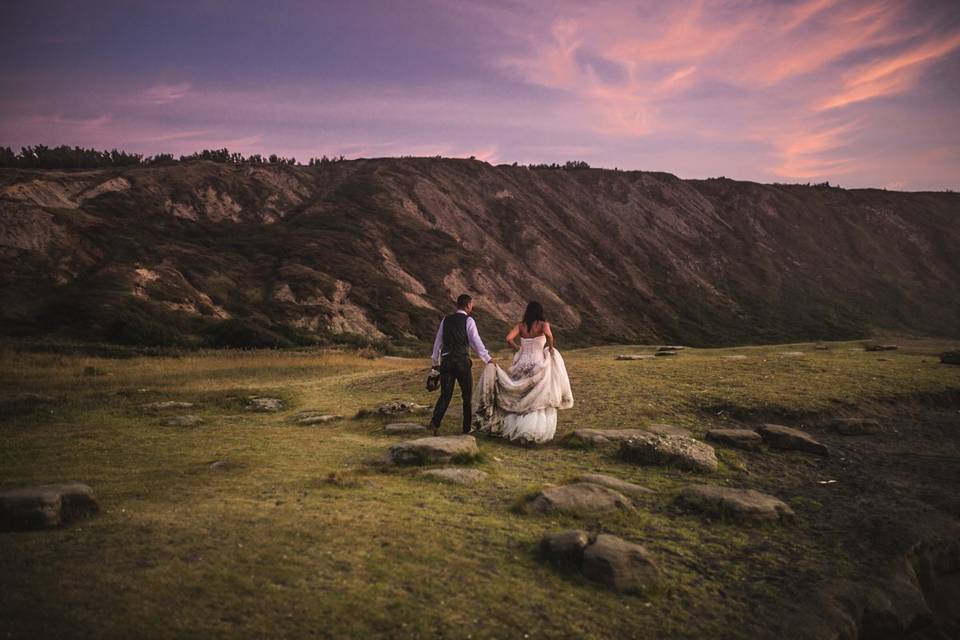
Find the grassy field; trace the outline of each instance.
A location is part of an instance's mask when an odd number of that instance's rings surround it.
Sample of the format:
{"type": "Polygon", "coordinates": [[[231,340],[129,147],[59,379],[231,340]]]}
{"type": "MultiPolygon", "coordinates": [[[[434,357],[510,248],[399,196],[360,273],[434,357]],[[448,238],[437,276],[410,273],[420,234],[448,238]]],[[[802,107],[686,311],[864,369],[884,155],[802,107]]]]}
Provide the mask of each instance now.
{"type": "MultiPolygon", "coordinates": [[[[19,352],[9,346],[0,353],[0,398],[26,392],[51,395],[53,402],[5,401],[0,419],[0,489],[75,479],[93,486],[103,509],[98,516],[58,530],[0,534],[0,638],[82,637],[581,638],[748,637],[762,627],[762,613],[825,576],[856,576],[861,569],[844,541],[811,534],[824,503],[787,487],[777,492],[780,475],[794,483],[825,477],[837,461],[791,453],[750,454],[718,448],[722,470],[707,481],[776,492],[793,506],[799,517],[795,527],[744,527],[687,513],[674,504],[675,490],[702,477],[672,469],[633,466],[608,453],[553,444],[532,449],[480,437],[480,467],[492,477],[476,487],[441,484],[416,477],[414,470],[383,470],[374,463],[395,440],[381,431],[386,419],[352,419],[357,410],[397,398],[430,404],[435,397],[422,389],[427,359],[369,358],[338,352],[205,352],[174,357],[111,359],[19,352]],[[571,527],[610,532],[647,546],[660,564],[664,583],[648,598],[620,595],[553,568],[538,557],[537,546],[543,532],[571,527]],[[510,508],[534,489],[588,472],[608,473],[658,490],[633,513],[586,519],[522,515],[510,508]],[[279,413],[245,412],[239,397],[252,394],[280,397],[288,407],[279,413]],[[292,415],[308,408],[344,415],[344,420],[320,426],[298,426],[292,415]],[[198,408],[153,415],[140,406],[161,399],[198,403],[198,408]],[[165,417],[184,413],[200,415],[205,423],[194,427],[164,426],[165,417]],[[217,459],[229,462],[221,469],[208,468],[217,459]]],[[[775,421],[794,426],[819,415],[881,414],[894,405],[960,392],[960,367],[939,364],[937,354],[951,345],[929,340],[899,340],[899,351],[869,354],[860,343],[830,343],[825,351],[808,344],[683,351],[677,358],[616,362],[615,354],[652,352],[651,347],[602,347],[565,352],[577,406],[559,416],[562,433],[577,428],[625,428],[665,422],[687,427],[700,436],[708,427],[775,421]]],[[[444,432],[456,433],[460,407],[455,399],[444,432]]]]}

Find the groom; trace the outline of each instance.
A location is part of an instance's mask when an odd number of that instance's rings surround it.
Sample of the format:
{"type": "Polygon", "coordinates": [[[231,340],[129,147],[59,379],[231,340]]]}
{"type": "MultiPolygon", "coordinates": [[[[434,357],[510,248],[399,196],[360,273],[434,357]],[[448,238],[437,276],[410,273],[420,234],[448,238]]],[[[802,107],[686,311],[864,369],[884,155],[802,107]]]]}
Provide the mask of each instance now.
{"type": "Polygon", "coordinates": [[[487,364],[493,361],[480,338],[475,321],[470,315],[473,309],[472,297],[467,294],[461,294],[457,299],[457,311],[445,317],[439,327],[434,344],[432,356],[433,369],[439,369],[441,395],[435,406],[430,425],[434,435],[438,435],[441,422],[452,397],[454,382],[459,383],[463,405],[462,433],[470,433],[471,422],[472,378],[471,371],[472,365],[469,355],[469,348],[472,347],[479,357],[487,364]]]}

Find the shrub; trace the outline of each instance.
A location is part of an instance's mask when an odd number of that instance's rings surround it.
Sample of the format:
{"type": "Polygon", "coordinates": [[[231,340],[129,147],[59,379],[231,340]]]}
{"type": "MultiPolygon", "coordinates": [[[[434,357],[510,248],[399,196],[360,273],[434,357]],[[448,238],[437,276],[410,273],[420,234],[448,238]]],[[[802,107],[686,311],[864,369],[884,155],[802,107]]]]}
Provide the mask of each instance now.
{"type": "Polygon", "coordinates": [[[267,328],[247,319],[228,319],[208,326],[202,333],[202,346],[216,348],[281,348],[294,346],[292,342],[285,337],[267,328]]]}

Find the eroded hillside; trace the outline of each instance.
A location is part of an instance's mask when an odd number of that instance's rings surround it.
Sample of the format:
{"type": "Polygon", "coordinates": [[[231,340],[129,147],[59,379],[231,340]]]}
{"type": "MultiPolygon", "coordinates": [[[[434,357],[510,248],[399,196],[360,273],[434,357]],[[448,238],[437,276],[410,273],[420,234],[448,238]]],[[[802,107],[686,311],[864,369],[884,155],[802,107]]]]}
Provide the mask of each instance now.
{"type": "Polygon", "coordinates": [[[681,180],[670,174],[600,170],[539,170],[452,159],[380,159],[338,162],[320,167],[235,165],[195,162],[165,166],[68,172],[13,170],[0,171],[0,260],[2,264],[2,326],[8,335],[50,334],[144,344],[218,344],[321,341],[414,341],[430,338],[439,315],[462,290],[475,294],[479,319],[492,337],[519,316],[527,299],[540,300],[564,338],[581,342],[609,341],[684,342],[696,345],[865,336],[880,330],[954,336],[960,334],[960,258],[960,195],[756,184],[729,180],[681,180]]]}

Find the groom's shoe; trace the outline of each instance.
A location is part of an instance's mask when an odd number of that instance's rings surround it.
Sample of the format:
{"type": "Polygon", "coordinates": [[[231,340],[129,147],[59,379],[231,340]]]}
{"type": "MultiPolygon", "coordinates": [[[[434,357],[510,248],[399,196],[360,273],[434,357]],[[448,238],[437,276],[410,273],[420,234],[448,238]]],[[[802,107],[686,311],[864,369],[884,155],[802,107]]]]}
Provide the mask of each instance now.
{"type": "Polygon", "coordinates": [[[439,425],[435,425],[431,423],[430,423],[428,428],[432,429],[433,433],[433,437],[434,435],[435,437],[439,435],[439,425]]]}

